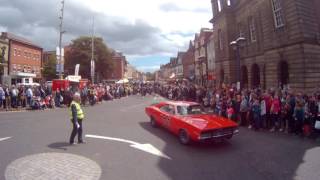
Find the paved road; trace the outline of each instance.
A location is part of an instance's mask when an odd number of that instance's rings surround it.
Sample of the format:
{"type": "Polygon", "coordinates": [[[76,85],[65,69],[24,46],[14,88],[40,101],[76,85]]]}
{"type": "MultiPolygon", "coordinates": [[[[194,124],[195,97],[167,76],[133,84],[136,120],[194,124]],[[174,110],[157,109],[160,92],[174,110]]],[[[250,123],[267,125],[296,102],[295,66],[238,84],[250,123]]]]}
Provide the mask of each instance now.
{"type": "Polygon", "coordinates": [[[85,134],[97,135],[124,139],[143,144],[150,144],[172,159],[160,157],[131,147],[130,143],[100,139],[86,138],[87,144],[68,145],[68,139],[71,128],[66,108],[46,111],[11,113],[0,113],[0,179],[12,180],[17,179],[49,179],[80,179],[141,180],[164,180],[168,179],[177,180],[228,180],[232,179],[255,180],[259,179],[266,180],[306,179],[311,180],[320,178],[320,148],[319,143],[289,135],[264,132],[256,132],[242,128],[240,134],[228,142],[209,145],[196,144],[191,146],[180,145],[176,137],[160,128],[154,129],[150,127],[148,118],[144,113],[144,107],[152,102],[152,97],[145,97],[134,96],[111,102],[105,102],[97,106],[85,108],[87,118],[84,123],[85,134]],[[1,138],[12,137],[8,139],[1,138]]]}

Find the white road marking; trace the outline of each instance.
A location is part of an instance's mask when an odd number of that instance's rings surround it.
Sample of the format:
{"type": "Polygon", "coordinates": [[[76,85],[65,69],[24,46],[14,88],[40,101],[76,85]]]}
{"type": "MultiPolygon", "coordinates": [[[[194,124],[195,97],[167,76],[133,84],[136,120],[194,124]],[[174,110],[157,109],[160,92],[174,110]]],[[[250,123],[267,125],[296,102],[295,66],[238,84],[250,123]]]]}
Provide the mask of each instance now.
{"type": "Polygon", "coordinates": [[[3,141],[7,140],[13,137],[6,137],[4,138],[0,138],[0,142],[3,141]]]}
{"type": "Polygon", "coordinates": [[[7,114],[14,113],[18,113],[29,112],[26,110],[20,110],[16,111],[0,111],[0,114],[7,114]]]}
{"type": "Polygon", "coordinates": [[[87,134],[89,135],[85,135],[86,137],[91,138],[101,139],[115,141],[122,142],[130,144],[130,147],[132,147],[145,152],[161,157],[172,160],[171,159],[171,158],[166,155],[152,145],[150,144],[142,144],[129,140],[118,138],[102,136],[95,135],[91,135],[87,134]]]}

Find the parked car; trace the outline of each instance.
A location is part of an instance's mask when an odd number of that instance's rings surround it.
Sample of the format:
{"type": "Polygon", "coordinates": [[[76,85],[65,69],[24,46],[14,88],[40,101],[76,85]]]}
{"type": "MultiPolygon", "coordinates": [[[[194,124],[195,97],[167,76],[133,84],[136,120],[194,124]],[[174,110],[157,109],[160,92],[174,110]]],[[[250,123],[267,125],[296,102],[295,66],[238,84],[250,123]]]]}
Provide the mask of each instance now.
{"type": "Polygon", "coordinates": [[[166,101],[151,105],[145,108],[145,112],[150,118],[150,123],[152,127],[157,127],[161,126],[167,129],[179,137],[179,141],[183,144],[189,144],[192,142],[202,142],[231,139],[233,136],[239,132],[237,124],[231,120],[226,118],[211,114],[207,114],[198,103],[191,102],[177,101],[166,101]]]}

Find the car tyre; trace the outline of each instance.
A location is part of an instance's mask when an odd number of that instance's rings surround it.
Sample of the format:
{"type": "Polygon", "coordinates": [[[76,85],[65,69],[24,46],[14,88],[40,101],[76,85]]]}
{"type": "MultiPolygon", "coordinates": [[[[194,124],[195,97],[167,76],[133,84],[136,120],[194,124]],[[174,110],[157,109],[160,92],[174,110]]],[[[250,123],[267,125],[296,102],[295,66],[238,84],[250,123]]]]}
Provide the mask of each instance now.
{"type": "Polygon", "coordinates": [[[153,128],[157,128],[158,126],[154,118],[152,116],[150,119],[150,123],[153,128]]]}
{"type": "Polygon", "coordinates": [[[192,142],[191,141],[190,137],[187,131],[183,129],[182,128],[179,132],[179,135],[178,133],[180,143],[184,145],[188,145],[192,142]]]}

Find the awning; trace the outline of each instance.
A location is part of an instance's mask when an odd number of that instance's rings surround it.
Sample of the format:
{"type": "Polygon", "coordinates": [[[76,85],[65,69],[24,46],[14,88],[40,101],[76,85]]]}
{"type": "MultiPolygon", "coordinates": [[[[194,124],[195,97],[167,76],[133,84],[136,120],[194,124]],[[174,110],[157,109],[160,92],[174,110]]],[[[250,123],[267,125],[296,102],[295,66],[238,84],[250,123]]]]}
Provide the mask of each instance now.
{"type": "Polygon", "coordinates": [[[130,81],[126,78],[122,79],[116,82],[116,84],[121,84],[128,83],[130,81]]]}
{"type": "Polygon", "coordinates": [[[18,72],[17,73],[13,73],[12,76],[25,77],[36,77],[36,74],[32,73],[18,72]]]}
{"type": "Polygon", "coordinates": [[[78,76],[70,75],[66,77],[66,80],[68,80],[72,82],[80,82],[81,78],[81,76],[78,76]]]}

